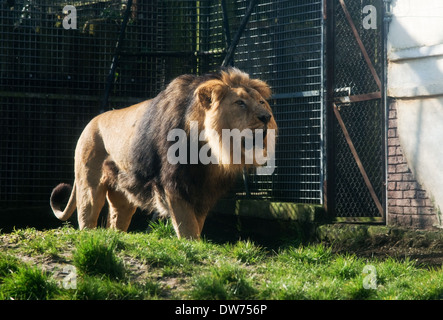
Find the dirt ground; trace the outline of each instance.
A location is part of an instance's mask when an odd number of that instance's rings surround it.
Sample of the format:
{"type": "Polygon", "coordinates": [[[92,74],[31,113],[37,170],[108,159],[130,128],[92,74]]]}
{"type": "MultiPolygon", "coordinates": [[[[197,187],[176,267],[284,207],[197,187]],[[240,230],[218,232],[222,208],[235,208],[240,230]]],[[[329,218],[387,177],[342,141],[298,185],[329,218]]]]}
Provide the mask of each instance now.
{"type": "Polygon", "coordinates": [[[389,257],[400,259],[408,259],[416,262],[417,265],[424,267],[434,267],[438,268],[443,266],[443,230],[412,230],[393,227],[350,224],[336,224],[330,225],[320,226],[318,230],[318,237],[321,242],[331,246],[334,252],[341,253],[353,253],[360,257],[377,258],[383,259],[389,257]]]}
{"type": "Polygon", "coordinates": [[[334,252],[355,254],[359,257],[376,258],[384,259],[390,257],[400,259],[408,259],[415,261],[417,265],[425,267],[443,267],[443,229],[423,230],[417,230],[373,224],[345,223],[337,223],[314,226],[310,224],[301,225],[256,219],[223,218],[211,217],[207,222],[203,235],[212,241],[217,242],[235,241],[237,239],[251,239],[257,244],[272,250],[276,250],[280,247],[292,244],[296,245],[298,241],[304,244],[316,242],[331,246],[334,252]]]}

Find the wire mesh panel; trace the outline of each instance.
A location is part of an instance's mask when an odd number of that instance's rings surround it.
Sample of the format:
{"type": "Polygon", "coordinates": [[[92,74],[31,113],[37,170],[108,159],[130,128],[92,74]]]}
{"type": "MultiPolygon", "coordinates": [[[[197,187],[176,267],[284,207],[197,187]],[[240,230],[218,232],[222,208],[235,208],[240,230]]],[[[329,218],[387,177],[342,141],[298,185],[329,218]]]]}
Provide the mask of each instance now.
{"type": "Polygon", "coordinates": [[[0,207],[14,207],[46,203],[52,187],[62,181],[71,181],[73,174],[73,158],[75,142],[84,126],[97,111],[99,97],[103,88],[103,77],[109,67],[109,59],[116,41],[110,41],[118,30],[118,26],[109,22],[111,17],[106,16],[112,12],[119,12],[122,8],[121,3],[116,1],[102,2],[92,1],[78,2],[77,9],[78,22],[77,29],[67,29],[63,27],[63,9],[67,1],[47,1],[18,0],[14,1],[2,1],[0,9],[0,103],[0,207]]]}
{"type": "Polygon", "coordinates": [[[334,134],[333,141],[335,152],[335,215],[341,217],[380,217],[381,213],[375,198],[383,202],[384,178],[383,144],[384,124],[384,114],[380,97],[381,84],[377,78],[382,76],[383,60],[382,34],[383,10],[381,1],[335,1],[335,76],[335,95],[337,111],[342,119],[348,135],[344,131],[338,121],[334,122],[334,134]],[[351,140],[364,172],[359,167],[346,138],[351,140]],[[358,44],[357,38],[361,39],[362,46],[358,44]],[[365,182],[364,173],[368,178],[365,182]]]}
{"type": "MultiPolygon", "coordinates": [[[[255,76],[267,81],[273,90],[273,98],[271,104],[279,129],[276,153],[276,168],[273,176],[249,176],[250,193],[252,198],[267,198],[272,200],[308,203],[322,203],[323,157],[323,76],[322,58],[323,52],[322,1],[300,0],[296,1],[258,1],[257,7],[252,15],[236,51],[235,65],[255,76]]],[[[248,1],[240,1],[235,16],[239,20],[247,7],[248,1]]]]}
{"type": "MultiPolygon", "coordinates": [[[[0,3],[0,208],[46,205],[51,190],[57,183],[73,181],[73,160],[76,141],[85,126],[101,109],[111,63],[114,57],[128,1],[124,0],[14,0],[0,3]],[[66,26],[67,13],[62,10],[67,4],[75,7],[76,26],[71,19],[66,26]]],[[[268,81],[274,92],[272,104],[280,129],[277,146],[277,168],[273,175],[261,177],[251,174],[248,184],[254,197],[287,201],[321,203],[322,186],[322,1],[295,0],[291,1],[259,0],[234,55],[236,65],[252,75],[268,81]]],[[[230,38],[236,33],[249,1],[226,1],[225,11],[220,0],[189,1],[152,0],[148,1],[133,1],[123,41],[120,45],[117,64],[108,103],[109,108],[121,108],[155,96],[176,76],[187,73],[202,74],[217,70],[223,61],[230,38]]]]}

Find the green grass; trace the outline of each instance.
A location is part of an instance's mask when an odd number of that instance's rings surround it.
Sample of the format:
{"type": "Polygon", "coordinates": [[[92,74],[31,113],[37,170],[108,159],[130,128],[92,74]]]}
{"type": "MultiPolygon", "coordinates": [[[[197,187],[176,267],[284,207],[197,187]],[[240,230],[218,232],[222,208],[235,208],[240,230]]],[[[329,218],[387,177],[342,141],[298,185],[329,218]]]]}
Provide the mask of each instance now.
{"type": "Polygon", "coordinates": [[[212,299],[216,300],[237,299],[255,299],[258,290],[254,286],[253,279],[249,277],[247,269],[235,263],[223,263],[212,267],[205,273],[194,277],[193,287],[190,291],[190,298],[195,299],[212,299]]]}
{"type": "Polygon", "coordinates": [[[209,240],[193,241],[177,239],[170,223],[160,223],[153,224],[149,233],[125,233],[101,229],[80,231],[68,226],[43,232],[32,229],[16,230],[9,234],[0,234],[0,299],[101,299],[303,299],[443,299],[443,272],[441,268],[432,269],[419,267],[412,260],[380,259],[364,259],[351,254],[335,254],[330,247],[321,244],[301,245],[288,243],[279,249],[271,250],[260,246],[251,241],[239,241],[235,243],[215,244],[209,240]],[[73,286],[65,286],[67,278],[73,286]]]}
{"type": "Polygon", "coordinates": [[[134,284],[130,283],[113,281],[106,277],[95,277],[85,276],[79,283],[78,288],[70,293],[65,298],[81,300],[129,300],[148,299],[156,296],[159,289],[158,285],[150,282],[134,284]]]}
{"type": "Polygon", "coordinates": [[[73,254],[73,259],[74,265],[80,273],[88,275],[106,276],[112,279],[123,279],[125,275],[125,269],[122,260],[117,257],[115,253],[121,244],[118,238],[118,234],[102,230],[102,232],[89,231],[82,234],[76,249],[73,254]]]}
{"type": "Polygon", "coordinates": [[[9,255],[0,254],[0,299],[3,300],[7,299],[22,300],[43,300],[50,299],[57,294],[59,290],[54,281],[50,277],[37,267],[21,263],[15,258],[9,255]]]}

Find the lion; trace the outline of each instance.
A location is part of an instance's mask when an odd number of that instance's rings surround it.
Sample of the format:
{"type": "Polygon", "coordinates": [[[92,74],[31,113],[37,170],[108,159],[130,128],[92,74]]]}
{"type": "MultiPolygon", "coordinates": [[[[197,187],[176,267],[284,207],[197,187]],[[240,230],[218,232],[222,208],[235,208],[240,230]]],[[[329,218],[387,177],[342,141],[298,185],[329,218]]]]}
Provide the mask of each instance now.
{"type": "MultiPolygon", "coordinates": [[[[168,159],[168,149],[176,142],[166,138],[173,129],[182,129],[189,141],[191,123],[197,124],[199,130],[206,130],[203,140],[198,142],[198,149],[205,144],[210,146],[214,157],[221,157],[221,137],[224,129],[253,130],[261,129],[264,135],[271,129],[277,130],[277,125],[268,101],[271,96],[271,90],[267,83],[258,79],[250,79],[249,75],[235,68],[228,68],[218,72],[201,76],[183,75],[176,78],[154,98],[126,108],[108,111],[93,118],[85,128],[78,141],[75,151],[75,177],[73,185],[62,183],[55,187],[51,193],[50,204],[53,212],[58,219],[65,221],[77,210],[79,229],[95,228],[102,208],[107,200],[109,205],[107,227],[126,231],[137,208],[148,211],[157,210],[161,216],[170,216],[178,238],[198,239],[209,211],[220,197],[227,192],[243,169],[260,165],[255,160],[251,163],[227,163],[226,158],[217,163],[171,163],[168,159]]],[[[188,159],[192,150],[188,149],[188,159]]]]}

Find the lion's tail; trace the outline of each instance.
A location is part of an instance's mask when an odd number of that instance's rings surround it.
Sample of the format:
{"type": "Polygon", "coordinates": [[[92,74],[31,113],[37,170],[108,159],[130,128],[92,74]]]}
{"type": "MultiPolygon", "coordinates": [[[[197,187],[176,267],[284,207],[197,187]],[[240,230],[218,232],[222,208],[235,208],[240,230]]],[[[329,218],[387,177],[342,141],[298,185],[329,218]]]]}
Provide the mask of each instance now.
{"type": "Polygon", "coordinates": [[[71,217],[76,208],[76,193],[75,180],[72,187],[68,184],[62,183],[56,186],[51,193],[50,202],[51,207],[54,214],[59,220],[65,221],[71,217]],[[65,204],[67,205],[62,209],[65,204]]]}

